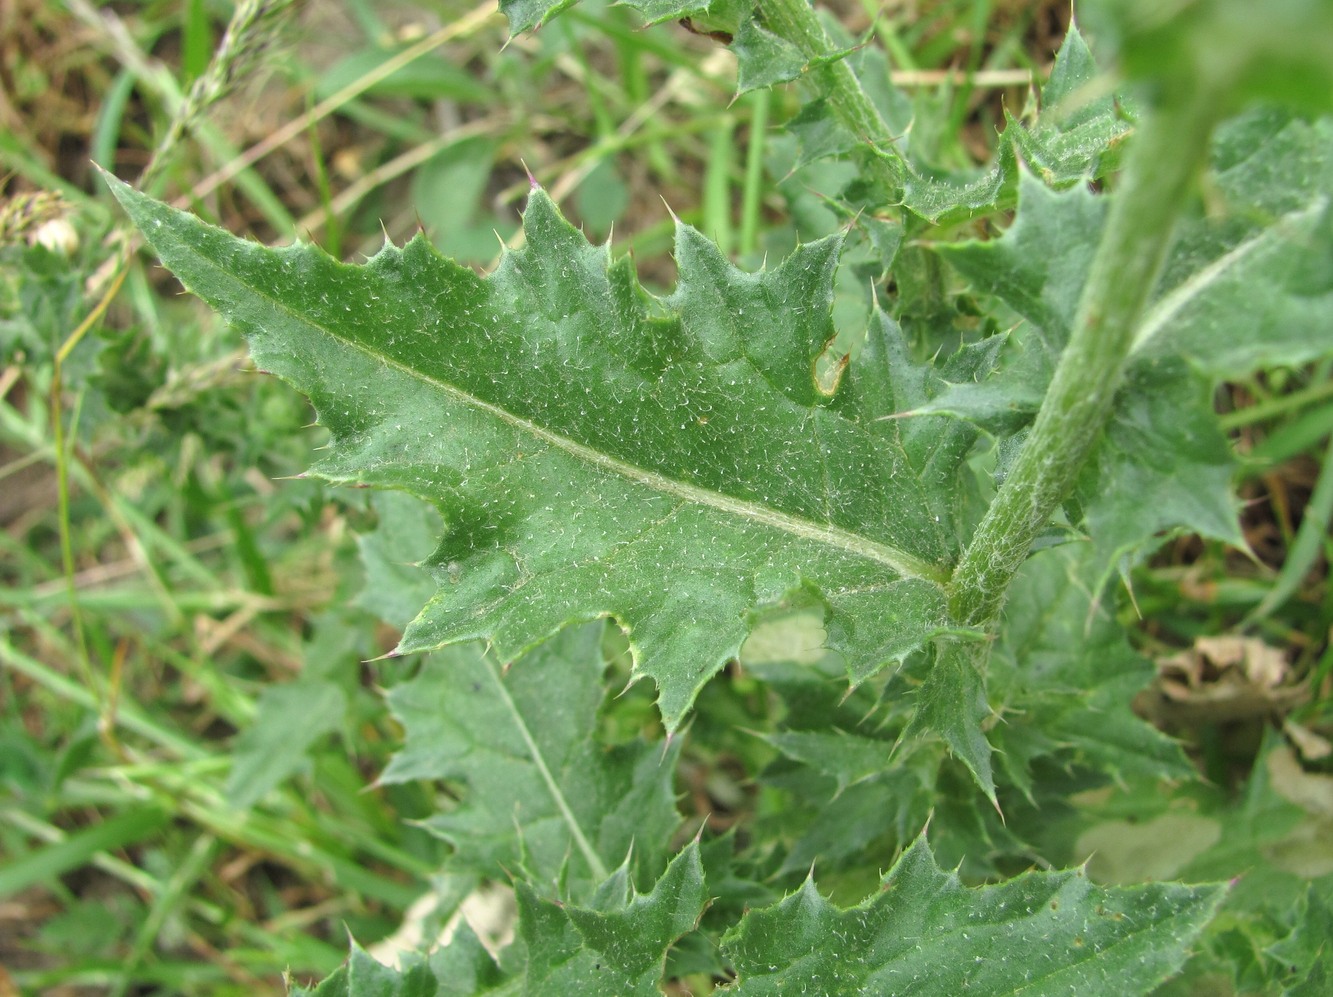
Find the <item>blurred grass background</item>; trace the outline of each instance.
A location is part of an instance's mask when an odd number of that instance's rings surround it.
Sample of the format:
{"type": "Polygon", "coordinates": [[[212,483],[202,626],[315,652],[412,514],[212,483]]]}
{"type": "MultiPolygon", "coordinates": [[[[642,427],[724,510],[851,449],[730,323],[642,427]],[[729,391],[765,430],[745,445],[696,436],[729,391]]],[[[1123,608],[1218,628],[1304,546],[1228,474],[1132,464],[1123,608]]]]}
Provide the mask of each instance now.
{"type": "MultiPolygon", "coordinates": [[[[126,257],[127,233],[91,163],[262,242],[308,239],[351,261],[423,231],[444,253],[484,269],[516,234],[530,171],[589,235],[632,253],[647,287],[671,287],[671,209],[750,267],[841,224],[820,198],[844,166],[822,163],[792,175],[793,151],[780,126],[799,103],[790,88],[733,98],[734,60],[719,43],[671,24],[644,30],[633,11],[586,0],[533,35],[511,39],[493,3],[245,0],[6,0],[0,11],[0,824],[0,994],[281,994],[284,970],[304,979],[325,975],[344,959],[346,931],[368,944],[393,932],[440,863],[442,844],[410,823],[434,805],[424,788],[374,784],[398,737],[376,690],[397,680],[403,663],[375,661],[396,639],[357,599],[362,580],[355,537],[377,521],[366,495],[299,478],[322,437],[303,398],[249,368],[240,342],[143,255],[126,257]]],[[[1332,382],[1328,368],[1268,372],[1218,399],[1243,454],[1247,531],[1256,559],[1181,537],[1134,579],[1144,648],[1161,657],[1242,622],[1278,649],[1307,692],[1281,714],[1310,734],[1327,726],[1333,604],[1326,582],[1332,382]]],[[[912,94],[935,161],[960,170],[988,160],[1004,108],[1023,108],[1031,75],[1042,78],[1069,22],[1067,3],[1000,0],[845,1],[832,5],[851,32],[871,31],[912,94]]],[[[1201,763],[1221,786],[1246,774],[1276,707],[1264,703],[1240,722],[1197,724],[1201,763]]],[[[727,772],[717,757],[686,758],[683,789],[715,809],[727,772]]],[[[852,273],[838,308],[864,310],[865,287],[852,273]]]]}

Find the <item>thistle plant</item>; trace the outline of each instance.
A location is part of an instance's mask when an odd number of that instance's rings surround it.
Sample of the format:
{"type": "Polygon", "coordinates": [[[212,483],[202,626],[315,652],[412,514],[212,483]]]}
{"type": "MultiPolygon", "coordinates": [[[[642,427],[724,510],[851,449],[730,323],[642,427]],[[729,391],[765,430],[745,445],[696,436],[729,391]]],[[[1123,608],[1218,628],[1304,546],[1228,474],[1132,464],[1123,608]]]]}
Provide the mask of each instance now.
{"type": "MultiPolygon", "coordinates": [[[[1261,11],[1240,0],[1173,5],[1091,3],[1077,12],[1105,52],[1101,69],[1078,26],[1065,39],[1034,119],[1009,118],[990,166],[962,176],[922,160],[882,88],[883,60],[802,0],[712,5],[631,1],[652,23],[688,17],[732,42],[740,90],[797,83],[806,103],[792,123],[803,164],[838,154],[858,164],[857,180],[831,196],[851,225],[753,273],[740,269],[694,227],[675,224],[676,289],[659,296],[640,285],[632,261],[586,239],[535,186],[524,214],[525,243],[484,276],[442,257],[423,234],[353,267],[304,244],[272,249],[241,240],[112,180],[114,193],[167,268],[247,337],[254,362],[308,396],[332,442],[309,473],[330,482],[380,488],[381,532],[362,541],[374,603],[420,596],[395,653],[422,663],[387,695],[406,741],[380,783],[435,779],[458,792],[426,825],[452,846],[451,873],[514,882],[519,939],[495,957],[469,932],[392,970],[359,950],[314,993],[655,994],[665,979],[742,994],[1151,992],[1179,971],[1227,894],[1210,865],[1195,881],[1098,886],[1042,828],[1079,788],[1192,776],[1181,746],[1134,715],[1130,701],[1151,670],[1125,643],[1111,582],[1182,530],[1240,545],[1229,448],[1210,403],[1215,385],[1260,367],[1312,363],[1331,352],[1332,5],[1288,0],[1261,11]],[[707,740],[716,719],[690,720],[713,684],[757,682],[780,708],[759,736],[773,761],[750,775],[765,792],[818,801],[817,815],[764,814],[737,836],[682,833],[672,775],[690,739],[707,740]],[[984,318],[968,327],[933,328],[908,307],[911,253],[945,267],[984,318]],[[832,320],[835,272],[851,244],[875,255],[877,298],[853,348],[832,320]],[[653,686],[661,736],[612,740],[601,727],[612,673],[653,686]],[[820,894],[822,873],[851,876],[867,899],[843,907],[820,894]],[[774,647],[798,632],[822,648],[808,660],[774,647]],[[423,575],[386,553],[392,543],[415,550],[423,575]],[[853,873],[888,865],[877,889],[853,873]],[[1202,176],[1214,207],[1199,209],[1202,176]]],[[[540,26],[569,2],[502,3],[514,33],[540,26]]]]}

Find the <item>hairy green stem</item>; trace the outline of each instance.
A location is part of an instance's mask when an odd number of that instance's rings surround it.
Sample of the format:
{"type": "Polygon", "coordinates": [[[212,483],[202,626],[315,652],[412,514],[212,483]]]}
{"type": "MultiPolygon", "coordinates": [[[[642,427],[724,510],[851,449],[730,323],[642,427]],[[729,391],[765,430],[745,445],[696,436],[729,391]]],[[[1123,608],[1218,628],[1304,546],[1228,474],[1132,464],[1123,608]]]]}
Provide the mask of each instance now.
{"type": "MultiPolygon", "coordinates": [[[[870,168],[878,180],[892,191],[900,192],[910,172],[906,162],[894,146],[895,139],[875,106],[863,89],[845,58],[838,58],[820,64],[814,71],[822,74],[826,99],[839,120],[859,138],[869,143],[876,153],[871,159],[870,168]]],[[[765,0],[760,6],[766,25],[772,32],[795,46],[811,62],[828,59],[836,50],[811,6],[809,0],[765,0]]]]}
{"type": "Polygon", "coordinates": [[[1066,347],[1024,449],[987,512],[955,570],[951,581],[950,610],[958,624],[989,628],[997,621],[1010,582],[1059,504],[1066,498],[1108,419],[1125,369],[1136,329],[1171,242],[1174,225],[1194,177],[1204,161],[1215,116],[1214,106],[1201,91],[1190,98],[1173,101],[1148,114],[1137,129],[1066,347]]]}

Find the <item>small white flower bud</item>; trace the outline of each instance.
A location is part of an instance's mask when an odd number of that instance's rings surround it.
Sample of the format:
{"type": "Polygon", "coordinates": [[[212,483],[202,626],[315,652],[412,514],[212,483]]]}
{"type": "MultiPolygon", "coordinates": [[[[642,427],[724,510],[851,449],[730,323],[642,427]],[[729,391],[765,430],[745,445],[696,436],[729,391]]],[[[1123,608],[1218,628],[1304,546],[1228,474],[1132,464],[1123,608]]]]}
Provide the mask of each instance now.
{"type": "Polygon", "coordinates": [[[41,224],[29,237],[32,244],[39,244],[51,251],[68,257],[78,249],[80,241],[78,233],[68,219],[61,217],[51,219],[41,224]]]}

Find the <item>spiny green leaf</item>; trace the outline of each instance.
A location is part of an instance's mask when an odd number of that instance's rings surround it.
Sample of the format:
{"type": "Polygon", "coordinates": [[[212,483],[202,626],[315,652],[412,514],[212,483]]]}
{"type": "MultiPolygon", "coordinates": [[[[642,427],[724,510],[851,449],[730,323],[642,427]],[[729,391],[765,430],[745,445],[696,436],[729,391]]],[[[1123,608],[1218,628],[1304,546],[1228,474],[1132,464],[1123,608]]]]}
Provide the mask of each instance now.
{"type": "Polygon", "coordinates": [[[881,773],[886,767],[892,746],[890,742],[860,736],[836,729],[826,731],[785,731],[762,736],[764,740],[790,758],[811,766],[835,778],[838,794],[849,786],[881,773]]]}
{"type": "Polygon", "coordinates": [[[578,994],[593,997],[660,997],[659,985],[667,949],[696,925],[708,901],[697,840],[676,856],[650,892],[641,896],[628,887],[623,872],[615,878],[624,888],[602,891],[602,903],[596,908],[557,904],[540,898],[526,883],[518,884],[520,931],[527,950],[526,993],[548,995],[578,994]]]}
{"type": "MultiPolygon", "coordinates": [[[[851,69],[892,134],[903,137],[901,143],[910,142],[910,126],[915,112],[910,99],[891,84],[887,56],[877,48],[859,45],[835,24],[826,22],[826,26],[835,36],[835,43],[843,48],[836,58],[851,69]]],[[[812,73],[805,78],[814,98],[806,100],[796,118],[788,123],[788,128],[801,142],[800,166],[830,155],[849,153],[866,148],[866,136],[855,133],[839,121],[834,110],[825,99],[829,91],[828,80],[822,74],[812,73]]]]}
{"type": "Polygon", "coordinates": [[[458,923],[448,943],[430,954],[428,962],[439,986],[435,997],[476,997],[481,994],[497,993],[508,982],[512,985],[515,981],[501,968],[464,919],[458,923]]]}
{"type": "Polygon", "coordinates": [[[1076,127],[1098,118],[1114,113],[1114,99],[1106,94],[1089,94],[1090,86],[1098,79],[1099,71],[1091,51],[1076,23],[1071,23],[1059,50],[1049,78],[1041,90],[1042,110],[1058,113],[1058,123],[1067,128],[1076,127]]]}
{"type": "Polygon", "coordinates": [[[1169,884],[1107,890],[1093,886],[1082,872],[1029,873],[1003,884],[970,889],[937,866],[923,834],[884,878],[882,891],[858,906],[843,911],[822,898],[811,880],[778,905],[749,913],[723,943],[737,971],[736,997],[807,992],[834,994],[873,993],[988,994],[1146,993],[1177,969],[1224,894],[1221,887],[1189,887],[1169,884]]]}
{"type": "Polygon", "coordinates": [[[580,906],[543,900],[526,881],[517,883],[520,944],[506,950],[498,966],[464,921],[449,943],[428,956],[406,955],[402,970],[382,965],[353,941],[348,961],[313,990],[293,986],[291,997],[440,997],[491,994],[609,997],[659,997],[666,951],[680,938],[695,928],[709,901],[697,840],[679,852],[646,895],[633,890],[626,864],[598,887],[593,905],[580,906]]]}
{"type": "Polygon", "coordinates": [[[410,958],[407,966],[400,970],[383,965],[367,953],[353,939],[348,960],[337,970],[311,991],[298,986],[290,988],[290,997],[436,997],[439,992],[435,975],[420,958],[410,958]]]}
{"type": "Polygon", "coordinates": [[[1006,111],[1005,141],[1014,143],[1025,164],[1050,187],[1067,186],[1106,172],[1104,160],[1130,130],[1130,125],[1118,115],[1114,98],[1101,91],[1098,85],[1099,71],[1077,25],[1072,24],[1060,48],[1050,76],[1041,93],[1041,111],[1036,121],[1026,128],[1006,111]]]}
{"type": "Polygon", "coordinates": [[[1145,319],[1134,346],[1137,364],[1155,364],[1179,355],[1215,379],[1239,377],[1258,367],[1301,364],[1329,353],[1333,337],[1333,119],[1295,120],[1269,108],[1250,113],[1219,130],[1213,155],[1210,213],[1185,222],[1161,283],[1163,291],[1145,319]]]}
{"type": "Polygon", "coordinates": [[[1041,106],[1034,119],[1024,123],[1005,111],[1006,126],[993,164],[976,178],[940,178],[923,163],[917,163],[921,178],[908,185],[904,203],[911,211],[935,224],[955,222],[989,214],[1012,203],[1023,177],[1019,161],[1048,187],[1068,187],[1086,179],[1104,175],[1117,157],[1115,153],[1131,126],[1118,114],[1114,98],[1099,91],[1099,71],[1077,25],[1072,23],[1059,51],[1050,77],[1041,92],[1041,106]]]}
{"type": "MultiPolygon", "coordinates": [[[[1269,110],[1255,112],[1220,129],[1213,154],[1211,213],[1186,219],[1159,283],[1158,295],[1136,338],[1133,357],[1138,365],[1158,365],[1166,358],[1184,355],[1191,364],[1217,378],[1238,377],[1259,366],[1303,363],[1327,352],[1333,325],[1333,226],[1329,211],[1333,191],[1333,121],[1306,122],[1269,110]]],[[[937,245],[933,249],[967,277],[975,289],[996,296],[1033,324],[1044,361],[1025,376],[1019,395],[1026,402],[1043,394],[1049,367],[1063,348],[1104,219],[1107,199],[1080,188],[1058,193],[1027,177],[1020,180],[1020,208],[1013,223],[1000,239],[937,245]]],[[[965,392],[935,404],[961,409],[965,392]]]]}
{"type": "Polygon", "coordinates": [[[1080,480],[1088,529],[1109,565],[1152,538],[1181,527],[1243,547],[1230,480],[1234,467],[1229,447],[1213,415],[1212,391],[1219,380],[1244,376],[1257,367],[1304,363],[1333,354],[1333,122],[1292,120],[1270,109],[1250,114],[1220,130],[1213,155],[1216,213],[1186,220],[1161,283],[1164,288],[1137,335],[1131,368],[1104,443],[1080,480]]]}
{"type": "Polygon", "coordinates": [[[902,196],[904,206],[931,225],[955,224],[992,213],[1000,206],[1011,201],[1018,173],[1017,162],[1011,143],[1001,142],[995,164],[972,175],[944,176],[923,171],[913,176],[905,186],[902,196]]]}
{"type": "Polygon", "coordinates": [[[991,748],[981,727],[993,714],[986,698],[985,684],[976,664],[977,656],[970,645],[945,645],[937,655],[917,695],[915,711],[900,740],[904,741],[931,731],[942,737],[956,756],[967,766],[992,804],[996,806],[996,793],[991,760],[991,748]]]}
{"type": "MultiPolygon", "coordinates": [[[[941,749],[928,747],[911,753],[902,749],[875,775],[839,791],[835,776],[822,776],[816,769],[836,766],[836,760],[807,751],[809,763],[795,768],[777,767],[760,775],[760,784],[770,791],[782,791],[785,805],[771,816],[753,824],[756,836],[783,844],[787,848],[777,872],[782,875],[805,873],[814,868],[826,875],[856,863],[865,863],[868,856],[889,855],[915,834],[938,801],[935,792],[941,749]],[[870,852],[872,844],[883,846],[870,852]]],[[[881,753],[892,750],[892,742],[879,742],[881,753]]],[[[969,782],[966,793],[975,801],[975,786],[969,782]]]]}
{"type": "Polygon", "coordinates": [[[935,802],[934,788],[943,753],[937,744],[916,744],[895,753],[893,744],[910,714],[910,680],[899,672],[882,688],[879,683],[863,685],[848,694],[838,678],[843,668],[833,655],[814,662],[782,660],[795,648],[812,646],[810,616],[797,615],[781,621],[767,621],[742,656],[742,667],[780,698],[786,709],[782,730],[758,735],[783,754],[757,776],[764,802],[751,825],[756,839],[777,843],[786,849],[778,873],[806,872],[814,864],[826,874],[862,857],[868,844],[882,841],[891,852],[909,841],[927,819],[935,802]]]}
{"type": "MultiPolygon", "coordinates": [[[[873,315],[866,341],[856,367],[852,385],[858,407],[870,418],[869,412],[904,412],[925,410],[933,399],[961,385],[984,381],[996,365],[1002,342],[998,337],[963,347],[938,364],[916,362],[900,325],[878,309],[873,315]]],[[[963,534],[965,525],[961,504],[968,494],[959,484],[959,476],[978,434],[973,427],[955,419],[920,416],[908,419],[882,420],[875,425],[893,445],[900,447],[925,487],[925,496],[933,519],[946,525],[951,535],[963,534]]]]}
{"type": "Polygon", "coordinates": [[[626,0],[626,5],[640,12],[650,24],[711,12],[715,8],[728,8],[734,4],[715,0],[626,0]]]}
{"type": "Polygon", "coordinates": [[[1030,421],[1044,397],[1060,354],[1065,346],[1105,213],[1105,202],[1081,187],[1064,192],[1052,191],[1025,172],[1019,177],[1019,209],[1012,224],[999,239],[935,245],[933,250],[967,278],[973,289],[999,299],[1027,322],[1006,339],[997,375],[985,381],[959,380],[917,409],[920,413],[948,412],[979,424],[991,432],[1008,436],[1030,421]],[[1049,252],[1049,246],[1060,246],[1060,253],[1049,252]]]}
{"type": "Polygon", "coordinates": [[[574,5],[578,0],[504,0],[500,4],[500,9],[509,21],[511,36],[540,26],[560,11],[574,5]]]}
{"type": "Polygon", "coordinates": [[[1178,745],[1133,713],[1131,705],[1136,694],[1152,679],[1154,667],[1129,648],[1123,630],[1092,597],[1094,581],[1087,545],[1068,545],[1033,556],[1015,579],[1006,608],[1006,621],[990,664],[989,689],[1003,721],[990,732],[1005,775],[1031,799],[1035,798],[1028,767],[1037,757],[1052,757],[1067,767],[1082,766],[1105,776],[1190,779],[1194,771],[1178,745]]]}
{"type": "Polygon", "coordinates": [[[968,278],[974,288],[997,297],[1031,323],[1041,349],[1053,363],[1066,343],[1106,211],[1105,198],[1097,197],[1083,187],[1056,193],[1025,172],[1019,182],[1019,207],[1013,223],[999,239],[936,245],[934,250],[968,278]],[[1050,252],[1057,245],[1060,252],[1050,252]]]}
{"type": "MultiPolygon", "coordinates": [[[[858,198],[874,207],[899,204],[931,225],[948,225],[991,214],[1013,203],[1020,177],[1019,158],[1048,185],[1062,187],[1105,174],[1116,159],[1115,152],[1129,130],[1110,95],[1096,94],[1098,70],[1078,28],[1072,25],[1059,52],[1051,77],[1042,92],[1042,108],[1027,125],[1006,113],[1007,127],[999,143],[994,161],[984,168],[965,172],[944,172],[912,145],[910,127],[915,112],[909,100],[879,82],[889,77],[882,53],[868,49],[847,60],[875,101],[890,130],[901,137],[896,145],[912,169],[901,192],[881,191],[871,197],[857,184],[858,198]]],[[[826,156],[854,153],[873,155],[863,139],[844,128],[822,100],[808,101],[788,127],[802,140],[802,164],[826,156]]]]}
{"type": "Polygon", "coordinates": [[[1098,590],[1124,557],[1132,556],[1171,532],[1185,529],[1242,548],[1246,545],[1238,521],[1239,503],[1231,493],[1235,464],[1231,448],[1219,426],[1213,406],[1214,384],[1171,358],[1156,366],[1141,364],[1132,367],[1103,441],[1079,477],[1076,496],[1083,505],[1083,527],[1093,540],[1103,571],[1098,590]]]}
{"type": "Polygon", "coordinates": [[[738,60],[737,79],[737,94],[790,81],[799,77],[804,70],[808,60],[795,46],[765,29],[753,17],[747,16],[741,20],[731,47],[738,60]]]}
{"type": "Polygon", "coordinates": [[[452,864],[496,878],[522,870],[534,883],[567,882],[572,895],[580,896],[633,850],[640,868],[661,869],[668,839],[678,824],[672,781],[679,741],[666,750],[643,742],[608,749],[594,742],[597,710],[605,694],[600,643],[602,626],[594,624],[563,631],[504,671],[494,657],[473,646],[450,648],[425,660],[419,676],[388,691],[389,708],[406,730],[405,748],[395,756],[379,781],[393,783],[425,778],[460,782],[466,786],[461,804],[426,820],[424,825],[456,846],[452,864]]]}
{"type": "Polygon", "coordinates": [[[1294,997],[1313,997],[1326,992],[1329,984],[1333,982],[1333,973],[1329,966],[1329,953],[1333,946],[1333,894],[1326,885],[1323,890],[1312,884],[1308,889],[1304,913],[1290,934],[1268,949],[1268,955],[1289,967],[1299,981],[1286,992],[1294,997]]]}
{"type": "Polygon", "coordinates": [[[871,406],[841,412],[836,386],[815,375],[815,366],[833,335],[829,315],[837,239],[805,245],[772,271],[741,273],[691,227],[678,225],[676,251],[681,283],[671,297],[656,299],[639,288],[627,260],[614,261],[565,222],[543,192],[534,190],[525,219],[527,243],[486,279],[441,258],[422,237],[400,250],[388,245],[363,267],[342,266],[310,245],[271,250],[239,240],[116,183],[113,189],[167,264],[192,289],[248,334],[256,361],[307,393],[334,437],[328,455],[312,470],[326,479],[408,490],[438,505],[448,530],[431,561],[441,590],[409,627],[398,650],[407,654],[483,637],[506,662],[571,622],[613,615],[630,635],[637,676],[653,677],[667,728],[676,729],[700,687],[740,649],[755,613],[802,589],[817,593],[829,609],[831,642],[865,676],[947,630],[942,589],[957,539],[931,514],[930,486],[871,406]]]}

